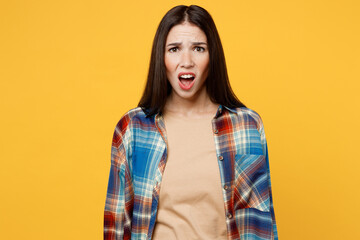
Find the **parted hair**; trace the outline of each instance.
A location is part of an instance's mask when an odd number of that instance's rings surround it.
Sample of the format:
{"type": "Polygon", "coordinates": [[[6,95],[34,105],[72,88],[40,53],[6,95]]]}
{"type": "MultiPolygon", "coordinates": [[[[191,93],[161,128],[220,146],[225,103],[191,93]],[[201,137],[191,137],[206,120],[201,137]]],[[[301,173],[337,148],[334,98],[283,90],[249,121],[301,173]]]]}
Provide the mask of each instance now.
{"type": "Polygon", "coordinates": [[[171,86],[167,79],[164,59],[166,39],[171,28],[186,21],[199,27],[205,34],[207,38],[209,53],[209,69],[208,76],[205,82],[207,92],[212,102],[229,107],[246,107],[236,96],[232,90],[229,81],[223,48],[221,42],[216,26],[210,14],[202,7],[194,5],[189,6],[179,5],[169,10],[162,19],[157,29],[153,42],[151,55],[147,80],[143,94],[138,105],[150,116],[163,111],[167,99],[171,91],[171,86]]]}

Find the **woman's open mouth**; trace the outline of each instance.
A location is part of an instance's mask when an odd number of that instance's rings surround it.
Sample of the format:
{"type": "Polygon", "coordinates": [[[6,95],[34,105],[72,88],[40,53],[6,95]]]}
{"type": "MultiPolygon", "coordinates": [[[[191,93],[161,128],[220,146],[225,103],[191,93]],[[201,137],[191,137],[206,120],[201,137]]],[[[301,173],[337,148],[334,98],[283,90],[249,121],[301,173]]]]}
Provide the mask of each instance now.
{"type": "Polygon", "coordinates": [[[184,90],[189,90],[194,85],[195,81],[194,82],[195,77],[196,77],[194,73],[180,73],[178,76],[179,82],[179,86],[184,90]]]}

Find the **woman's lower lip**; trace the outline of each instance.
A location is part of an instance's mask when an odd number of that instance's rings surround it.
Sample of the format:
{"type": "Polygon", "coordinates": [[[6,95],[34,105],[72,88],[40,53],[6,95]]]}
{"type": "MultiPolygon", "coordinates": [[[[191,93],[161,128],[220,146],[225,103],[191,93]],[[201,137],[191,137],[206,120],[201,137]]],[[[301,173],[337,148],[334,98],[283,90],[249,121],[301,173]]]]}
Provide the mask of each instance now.
{"type": "MultiPolygon", "coordinates": [[[[192,80],[190,84],[183,84],[180,80],[178,81],[179,83],[180,88],[184,90],[188,90],[191,89],[195,82],[195,80],[192,80]]],[[[185,81],[187,81],[186,79],[185,81]]]]}

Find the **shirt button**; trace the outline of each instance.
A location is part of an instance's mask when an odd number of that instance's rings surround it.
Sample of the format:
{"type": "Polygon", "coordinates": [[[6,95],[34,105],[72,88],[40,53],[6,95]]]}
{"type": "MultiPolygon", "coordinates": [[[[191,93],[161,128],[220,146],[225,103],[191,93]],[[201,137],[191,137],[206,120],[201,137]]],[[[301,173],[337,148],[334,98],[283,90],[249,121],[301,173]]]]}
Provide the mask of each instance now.
{"type": "Polygon", "coordinates": [[[215,128],[214,133],[217,134],[218,132],[217,128],[216,130],[215,128]]]}
{"type": "Polygon", "coordinates": [[[223,156],[220,155],[218,158],[221,162],[223,160],[223,156]]]}
{"type": "Polygon", "coordinates": [[[227,213],[227,217],[228,219],[232,219],[232,217],[233,217],[231,213],[227,213]]]}
{"type": "Polygon", "coordinates": [[[224,190],[228,190],[229,186],[228,188],[228,185],[225,185],[223,186],[224,190]]]}

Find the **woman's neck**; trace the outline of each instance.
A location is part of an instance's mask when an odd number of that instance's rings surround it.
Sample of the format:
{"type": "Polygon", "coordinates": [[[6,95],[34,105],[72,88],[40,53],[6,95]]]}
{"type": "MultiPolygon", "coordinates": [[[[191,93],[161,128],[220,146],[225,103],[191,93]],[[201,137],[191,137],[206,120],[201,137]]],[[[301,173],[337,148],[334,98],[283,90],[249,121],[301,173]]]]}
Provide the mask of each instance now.
{"type": "Polygon", "coordinates": [[[203,94],[199,95],[194,99],[189,99],[183,98],[179,96],[172,92],[169,96],[166,103],[165,107],[164,112],[170,112],[173,114],[177,114],[183,117],[199,117],[210,116],[208,115],[214,116],[217,110],[219,105],[211,101],[207,93],[205,91],[203,94]]]}

